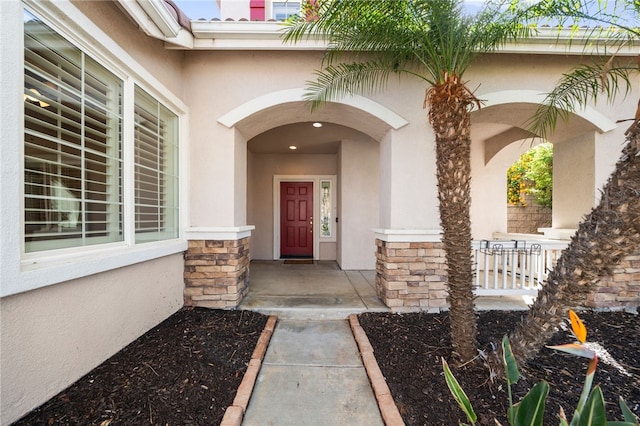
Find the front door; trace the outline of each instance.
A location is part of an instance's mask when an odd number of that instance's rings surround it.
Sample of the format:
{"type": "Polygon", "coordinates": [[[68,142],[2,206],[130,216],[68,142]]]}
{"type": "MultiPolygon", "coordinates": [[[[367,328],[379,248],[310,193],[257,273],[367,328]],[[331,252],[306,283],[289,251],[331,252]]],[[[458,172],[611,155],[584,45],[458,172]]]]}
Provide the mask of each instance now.
{"type": "Polygon", "coordinates": [[[280,249],[281,257],[313,257],[313,182],[280,182],[280,249]]]}

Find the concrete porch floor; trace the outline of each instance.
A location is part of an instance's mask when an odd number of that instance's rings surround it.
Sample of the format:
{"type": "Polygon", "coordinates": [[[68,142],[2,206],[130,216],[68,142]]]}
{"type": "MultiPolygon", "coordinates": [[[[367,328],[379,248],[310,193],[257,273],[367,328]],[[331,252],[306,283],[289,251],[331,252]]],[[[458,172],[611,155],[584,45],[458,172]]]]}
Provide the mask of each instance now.
{"type": "MultiPolygon", "coordinates": [[[[391,311],[377,297],[375,287],[375,270],[341,270],[335,261],[315,261],[311,264],[286,264],[284,260],[275,261],[265,260],[255,260],[250,263],[249,291],[238,308],[277,316],[282,319],[298,319],[325,320],[346,319],[350,313],[360,313],[369,311],[384,312],[391,311]]],[[[476,298],[477,310],[527,310],[527,300],[520,296],[487,296],[476,298]]]]}

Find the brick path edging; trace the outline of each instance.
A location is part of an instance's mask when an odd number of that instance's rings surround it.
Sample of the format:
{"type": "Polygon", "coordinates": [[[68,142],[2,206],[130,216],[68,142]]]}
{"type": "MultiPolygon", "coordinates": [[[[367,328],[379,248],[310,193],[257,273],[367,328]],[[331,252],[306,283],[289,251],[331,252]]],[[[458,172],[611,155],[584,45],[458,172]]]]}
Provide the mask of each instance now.
{"type": "Polygon", "coordinates": [[[394,401],[384,377],[378,365],[373,352],[374,352],[369,340],[359,322],[355,313],[349,316],[349,323],[360,352],[363,363],[373,389],[378,405],[380,411],[386,426],[404,426],[405,424],[394,401]]]}
{"type": "Polygon", "coordinates": [[[246,371],[231,406],[227,407],[220,426],[240,426],[247,408],[262,362],[277,321],[277,316],[271,315],[268,319],[266,324],[259,338],[246,371]]]}

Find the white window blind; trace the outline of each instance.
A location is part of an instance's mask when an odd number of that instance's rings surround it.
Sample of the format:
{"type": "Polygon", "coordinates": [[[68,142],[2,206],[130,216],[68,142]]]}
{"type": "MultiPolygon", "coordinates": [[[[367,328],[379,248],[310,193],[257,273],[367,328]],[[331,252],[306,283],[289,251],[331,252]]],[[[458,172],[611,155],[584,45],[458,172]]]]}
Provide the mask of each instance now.
{"type": "Polygon", "coordinates": [[[135,97],[135,230],[137,243],[178,238],[178,117],[143,90],[136,86],[135,97]]]}
{"type": "Polygon", "coordinates": [[[25,180],[25,248],[26,252],[119,241],[123,239],[122,228],[122,157],[121,146],[122,112],[122,82],[104,68],[32,15],[25,11],[24,89],[25,127],[24,158],[25,180]]]}

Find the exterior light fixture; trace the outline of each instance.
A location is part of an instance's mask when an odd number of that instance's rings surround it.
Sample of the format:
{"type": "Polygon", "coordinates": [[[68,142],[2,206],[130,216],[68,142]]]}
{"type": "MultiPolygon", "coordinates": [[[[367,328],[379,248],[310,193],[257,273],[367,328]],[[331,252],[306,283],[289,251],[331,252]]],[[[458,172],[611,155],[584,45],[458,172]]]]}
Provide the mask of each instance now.
{"type": "Polygon", "coordinates": [[[293,145],[289,146],[289,149],[292,150],[296,150],[297,148],[297,146],[293,145]]]}
{"type": "Polygon", "coordinates": [[[323,124],[319,122],[314,122],[312,125],[314,126],[312,127],[319,128],[323,126],[323,124]]]}

